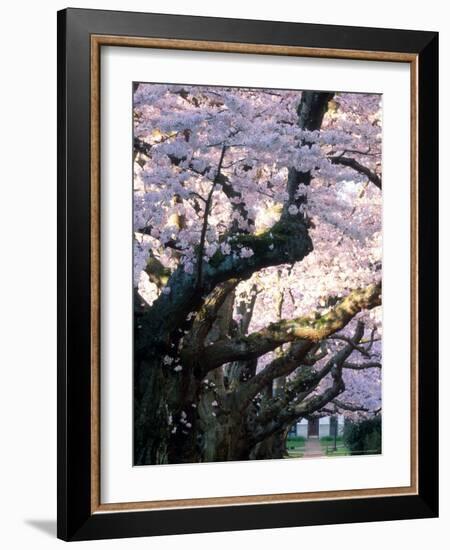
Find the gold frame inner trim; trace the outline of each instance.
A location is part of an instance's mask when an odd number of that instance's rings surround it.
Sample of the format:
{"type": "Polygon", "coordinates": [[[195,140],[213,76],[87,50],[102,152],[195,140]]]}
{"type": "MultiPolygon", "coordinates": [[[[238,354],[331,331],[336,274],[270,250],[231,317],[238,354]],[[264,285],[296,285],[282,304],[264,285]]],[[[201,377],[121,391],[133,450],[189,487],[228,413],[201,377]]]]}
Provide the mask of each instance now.
{"type": "Polygon", "coordinates": [[[152,510],[293,502],[412,495],[418,494],[418,299],[418,98],[418,58],[417,54],[375,51],[351,50],[274,45],[118,36],[112,35],[91,35],[91,86],[90,90],[91,118],[90,138],[91,164],[90,174],[91,182],[91,513],[116,512],[138,510],[152,510]],[[410,64],[411,138],[411,192],[410,196],[411,250],[411,422],[410,486],[402,487],[373,488],[349,490],[202,498],[111,503],[101,503],[100,480],[100,258],[100,79],[100,46],[132,47],[272,55],[399,62],[410,64]]]}

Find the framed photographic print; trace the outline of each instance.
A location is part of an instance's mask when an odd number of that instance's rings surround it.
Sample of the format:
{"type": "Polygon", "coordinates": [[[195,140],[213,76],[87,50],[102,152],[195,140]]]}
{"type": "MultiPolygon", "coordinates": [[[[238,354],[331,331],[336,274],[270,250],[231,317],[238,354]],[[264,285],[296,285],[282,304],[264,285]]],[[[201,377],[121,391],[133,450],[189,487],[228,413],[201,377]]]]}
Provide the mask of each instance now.
{"type": "Polygon", "coordinates": [[[59,210],[58,537],[75,540],[433,517],[438,513],[437,233],[438,37],[434,32],[380,29],[74,9],[58,12],[58,204],[59,210]]]}

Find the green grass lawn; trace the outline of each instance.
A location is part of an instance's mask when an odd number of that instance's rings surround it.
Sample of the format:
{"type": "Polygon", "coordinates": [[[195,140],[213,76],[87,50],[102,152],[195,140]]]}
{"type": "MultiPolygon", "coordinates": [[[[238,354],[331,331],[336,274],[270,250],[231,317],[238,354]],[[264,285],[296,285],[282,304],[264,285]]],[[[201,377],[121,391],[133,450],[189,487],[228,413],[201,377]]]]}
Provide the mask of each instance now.
{"type": "Polygon", "coordinates": [[[298,458],[303,457],[303,453],[305,445],[305,438],[301,436],[295,436],[287,439],[286,445],[288,452],[288,458],[298,458]]]}
{"type": "Polygon", "coordinates": [[[338,436],[336,439],[336,450],[334,450],[334,437],[330,436],[327,436],[320,438],[320,443],[324,452],[328,456],[346,456],[350,455],[350,451],[344,444],[342,436],[338,436]]]}

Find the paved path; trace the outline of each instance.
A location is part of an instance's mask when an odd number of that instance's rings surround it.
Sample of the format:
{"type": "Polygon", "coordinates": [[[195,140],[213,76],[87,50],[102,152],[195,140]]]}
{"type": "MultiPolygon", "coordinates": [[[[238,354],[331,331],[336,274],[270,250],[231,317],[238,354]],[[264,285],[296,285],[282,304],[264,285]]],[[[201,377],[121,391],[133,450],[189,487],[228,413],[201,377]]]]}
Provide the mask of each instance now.
{"type": "Polygon", "coordinates": [[[308,438],[305,443],[305,447],[303,453],[303,457],[313,457],[324,456],[325,454],[320,443],[318,438],[308,438]]]}

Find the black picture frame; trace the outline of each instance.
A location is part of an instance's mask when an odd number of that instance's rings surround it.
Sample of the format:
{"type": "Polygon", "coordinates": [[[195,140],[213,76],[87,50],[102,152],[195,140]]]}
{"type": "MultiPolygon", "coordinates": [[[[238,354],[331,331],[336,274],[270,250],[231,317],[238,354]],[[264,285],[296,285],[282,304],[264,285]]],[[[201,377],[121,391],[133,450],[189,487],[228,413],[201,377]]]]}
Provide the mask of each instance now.
{"type": "Polygon", "coordinates": [[[58,430],[58,537],[64,540],[79,540],[267,528],[436,517],[438,513],[438,142],[438,33],[430,32],[184,16],[78,9],[67,9],[58,12],[58,430]],[[414,495],[273,503],[93,513],[91,500],[93,479],[91,445],[91,295],[91,144],[91,35],[105,35],[288,46],[348,51],[396,52],[417,55],[418,215],[418,363],[426,368],[418,369],[418,492],[414,495]]]}

